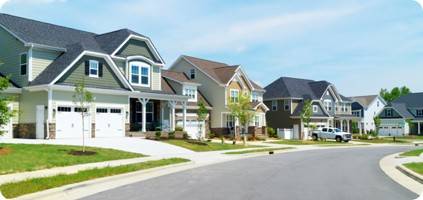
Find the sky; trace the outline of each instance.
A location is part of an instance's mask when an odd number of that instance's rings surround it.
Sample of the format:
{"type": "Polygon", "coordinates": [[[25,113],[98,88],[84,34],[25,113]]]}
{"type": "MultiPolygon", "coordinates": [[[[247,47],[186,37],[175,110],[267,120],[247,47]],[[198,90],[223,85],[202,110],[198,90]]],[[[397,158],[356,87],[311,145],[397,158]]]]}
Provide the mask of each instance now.
{"type": "Polygon", "coordinates": [[[326,80],[334,84],[340,93],[347,96],[377,94],[381,88],[389,88],[406,85],[414,92],[423,92],[423,9],[414,0],[274,0],[258,1],[248,0],[153,0],[0,0],[0,12],[6,13],[98,33],[103,33],[122,28],[128,28],[150,37],[165,61],[168,68],[181,54],[224,62],[231,65],[240,64],[248,74],[249,78],[265,86],[282,76],[320,80],[326,80]]]}

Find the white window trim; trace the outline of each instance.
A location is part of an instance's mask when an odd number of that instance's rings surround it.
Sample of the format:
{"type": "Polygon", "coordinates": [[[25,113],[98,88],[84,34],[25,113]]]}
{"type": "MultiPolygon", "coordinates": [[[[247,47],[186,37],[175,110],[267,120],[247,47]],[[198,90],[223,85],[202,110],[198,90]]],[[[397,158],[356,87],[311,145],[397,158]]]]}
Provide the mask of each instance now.
{"type": "Polygon", "coordinates": [[[129,80],[131,84],[135,86],[150,87],[151,83],[151,65],[148,64],[144,62],[136,61],[130,61],[129,63],[128,61],[129,69],[129,80]],[[138,71],[138,83],[133,83],[132,80],[132,67],[133,65],[138,66],[139,70],[138,71]],[[148,70],[148,83],[146,84],[142,84],[142,68],[147,68],[148,70]]]}
{"type": "Polygon", "coordinates": [[[287,99],[285,99],[284,101],[284,105],[283,108],[284,106],[284,111],[287,111],[291,110],[291,100],[287,99]],[[288,107],[289,108],[286,107],[287,105],[288,107]]]}
{"type": "Polygon", "coordinates": [[[188,102],[197,102],[197,98],[198,94],[197,92],[197,88],[193,86],[188,86],[184,85],[183,88],[183,92],[182,90],[183,95],[190,97],[188,100],[188,102]],[[187,94],[187,90],[192,90],[194,93],[194,97],[192,98],[187,94]]]}
{"type": "Polygon", "coordinates": [[[278,109],[278,105],[277,100],[272,100],[272,111],[277,111],[278,109]]]}
{"type": "Polygon", "coordinates": [[[422,117],[423,115],[423,109],[416,109],[416,116],[418,117],[422,117]],[[419,113],[420,110],[420,115],[419,113]]]}
{"type": "Polygon", "coordinates": [[[317,113],[318,111],[318,106],[317,105],[313,105],[313,113],[317,113]]]}
{"type": "Polygon", "coordinates": [[[191,79],[195,79],[196,77],[196,70],[194,69],[190,69],[189,72],[189,78],[191,79]],[[194,78],[192,78],[192,75],[194,75],[194,78]]]}
{"type": "Polygon", "coordinates": [[[239,89],[230,89],[230,99],[231,103],[234,103],[234,101],[232,101],[233,95],[232,97],[232,92],[237,92],[238,96],[236,97],[237,101],[235,102],[239,102],[239,97],[240,93],[239,89]]]}
{"type": "Polygon", "coordinates": [[[99,78],[99,61],[95,60],[89,60],[89,77],[98,78],[99,78]],[[91,65],[96,65],[97,70],[96,68],[97,73],[96,74],[92,74],[91,71],[91,69],[94,69],[94,66],[91,65]]]}
{"type": "Polygon", "coordinates": [[[23,52],[19,54],[19,75],[24,76],[28,75],[29,73],[29,68],[28,64],[29,64],[28,52],[23,52]],[[25,74],[21,74],[21,70],[22,72],[21,67],[24,65],[26,65],[26,72],[25,74]],[[22,63],[21,60],[22,55],[26,55],[26,63],[22,63]]]}

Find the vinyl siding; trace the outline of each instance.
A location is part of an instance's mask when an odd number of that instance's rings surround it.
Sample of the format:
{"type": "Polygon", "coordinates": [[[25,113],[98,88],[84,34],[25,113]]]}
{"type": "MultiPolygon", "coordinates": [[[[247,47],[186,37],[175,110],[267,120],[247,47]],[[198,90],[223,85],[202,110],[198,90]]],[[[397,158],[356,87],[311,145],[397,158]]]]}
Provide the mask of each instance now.
{"type": "Polygon", "coordinates": [[[159,62],[159,60],[155,58],[153,54],[146,43],[144,41],[134,40],[136,39],[132,39],[127,42],[117,54],[119,56],[124,57],[135,56],[140,55],[145,57],[155,62],[159,62]]]}
{"type": "Polygon", "coordinates": [[[113,59],[113,61],[114,61],[116,65],[122,73],[122,74],[126,74],[126,60],[118,59],[113,59]]]}
{"type": "Polygon", "coordinates": [[[156,66],[153,66],[152,68],[151,81],[152,85],[151,83],[151,89],[154,90],[161,90],[161,71],[160,67],[156,66]]]}
{"type": "Polygon", "coordinates": [[[52,63],[60,54],[60,52],[45,50],[37,49],[33,49],[32,57],[33,55],[32,62],[32,80],[34,80],[42,71],[46,69],[46,67],[52,63]]]}
{"type": "Polygon", "coordinates": [[[4,64],[0,64],[0,71],[2,74],[9,75],[14,82],[20,86],[28,86],[28,75],[20,75],[20,54],[24,52],[28,53],[28,48],[24,46],[22,42],[19,41],[2,28],[0,28],[0,61],[4,64]]]}
{"type": "MultiPolygon", "coordinates": [[[[36,106],[39,105],[43,105],[47,106],[48,102],[48,96],[47,91],[34,92],[30,92],[25,90],[23,90],[20,98],[19,119],[19,123],[35,123],[36,121],[36,106]]],[[[44,117],[47,117],[47,114],[45,113],[44,117]]]]}
{"type": "Polygon", "coordinates": [[[89,56],[85,56],[80,59],[76,64],[56,83],[59,84],[70,85],[74,85],[82,81],[83,77],[87,88],[88,87],[108,89],[125,89],[125,88],[104,59],[89,56]],[[99,78],[91,77],[85,74],[85,60],[96,60],[103,63],[103,77],[97,77],[99,78]]]}
{"type": "Polygon", "coordinates": [[[266,101],[264,102],[266,106],[270,108],[270,109],[266,114],[266,118],[267,126],[270,127],[274,128],[275,130],[278,128],[293,128],[293,125],[296,124],[300,125],[302,120],[298,119],[294,119],[290,118],[291,114],[289,110],[287,111],[284,110],[284,104],[283,100],[277,100],[278,109],[276,111],[272,111],[272,101],[266,101]]]}

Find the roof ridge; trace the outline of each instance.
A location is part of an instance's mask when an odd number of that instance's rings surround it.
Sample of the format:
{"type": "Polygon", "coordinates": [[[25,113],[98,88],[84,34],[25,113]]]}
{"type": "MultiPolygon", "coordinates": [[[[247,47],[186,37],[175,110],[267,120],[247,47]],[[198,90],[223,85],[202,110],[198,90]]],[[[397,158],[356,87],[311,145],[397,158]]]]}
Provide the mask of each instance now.
{"type": "Polygon", "coordinates": [[[11,17],[18,18],[24,20],[26,20],[43,24],[54,26],[58,27],[72,30],[81,32],[86,33],[92,34],[93,36],[97,35],[96,33],[82,30],[76,28],[68,27],[61,25],[51,23],[33,19],[23,17],[9,14],[5,13],[0,13],[0,15],[3,15],[11,17]]]}
{"type": "Polygon", "coordinates": [[[225,63],[220,62],[207,59],[201,58],[196,57],[187,55],[182,55],[183,57],[187,57],[196,59],[205,61],[210,62],[221,64],[228,66],[231,66],[225,63]]]}
{"type": "Polygon", "coordinates": [[[104,33],[94,35],[96,36],[94,37],[99,37],[105,35],[115,33],[121,31],[129,31],[129,29],[127,28],[122,28],[120,29],[104,33]]]}

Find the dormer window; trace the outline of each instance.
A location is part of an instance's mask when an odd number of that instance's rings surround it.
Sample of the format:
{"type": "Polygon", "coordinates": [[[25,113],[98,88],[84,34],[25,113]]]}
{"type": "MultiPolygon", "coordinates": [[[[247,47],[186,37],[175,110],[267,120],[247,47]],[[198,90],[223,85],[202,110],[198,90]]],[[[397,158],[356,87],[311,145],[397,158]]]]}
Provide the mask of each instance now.
{"type": "Polygon", "coordinates": [[[251,101],[254,102],[259,102],[259,95],[257,93],[253,92],[251,95],[251,101]]]}
{"type": "Polygon", "coordinates": [[[392,117],[393,116],[392,111],[392,109],[386,109],[385,112],[385,116],[388,117],[392,117]]]}
{"type": "Polygon", "coordinates": [[[150,66],[147,64],[143,62],[137,62],[131,62],[129,63],[130,69],[130,80],[133,85],[148,87],[150,86],[150,66]]]}
{"type": "Polygon", "coordinates": [[[325,100],[324,102],[326,110],[328,111],[332,111],[332,101],[330,100],[325,100]]]}
{"type": "Polygon", "coordinates": [[[197,91],[196,87],[190,86],[184,86],[183,90],[183,94],[184,96],[188,96],[189,97],[188,101],[191,102],[196,102],[197,100],[197,91]]]}
{"type": "Polygon", "coordinates": [[[313,108],[313,113],[317,113],[318,111],[318,106],[317,105],[313,105],[312,110],[313,108]]]}
{"type": "Polygon", "coordinates": [[[24,53],[20,54],[20,74],[22,75],[26,75],[27,73],[27,64],[28,66],[27,57],[27,53],[24,53]]]}
{"type": "Polygon", "coordinates": [[[195,69],[190,69],[189,74],[190,79],[195,79],[196,75],[196,73],[195,69]]]}
{"type": "Polygon", "coordinates": [[[99,62],[95,60],[89,60],[89,77],[93,77],[98,78],[99,76],[99,62]]]}
{"type": "Polygon", "coordinates": [[[423,117],[423,109],[420,109],[416,110],[416,113],[417,117],[423,117]]]}

